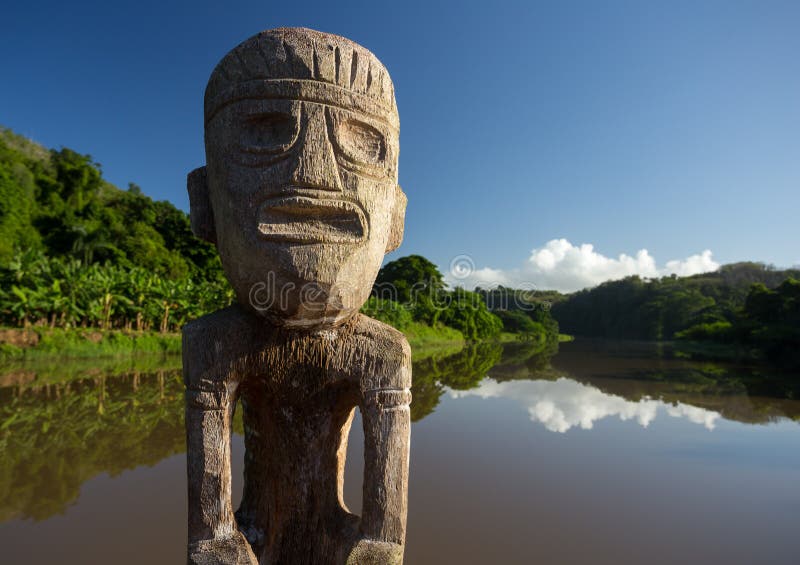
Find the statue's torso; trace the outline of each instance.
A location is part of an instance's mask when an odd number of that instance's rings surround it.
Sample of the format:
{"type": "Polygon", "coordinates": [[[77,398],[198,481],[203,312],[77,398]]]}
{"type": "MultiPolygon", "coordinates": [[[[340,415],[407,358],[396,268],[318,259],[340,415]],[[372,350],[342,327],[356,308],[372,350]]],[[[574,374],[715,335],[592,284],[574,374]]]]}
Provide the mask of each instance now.
{"type": "Polygon", "coordinates": [[[339,328],[308,333],[284,330],[266,324],[263,320],[235,305],[190,323],[184,330],[184,351],[192,351],[192,357],[184,359],[186,381],[188,388],[233,391],[242,408],[246,453],[242,505],[236,513],[237,522],[262,563],[337,563],[341,564],[359,538],[359,518],[348,511],[343,502],[342,495],[347,440],[355,408],[373,400],[380,391],[407,391],[411,384],[410,350],[404,336],[392,328],[360,314],[339,328]]]}

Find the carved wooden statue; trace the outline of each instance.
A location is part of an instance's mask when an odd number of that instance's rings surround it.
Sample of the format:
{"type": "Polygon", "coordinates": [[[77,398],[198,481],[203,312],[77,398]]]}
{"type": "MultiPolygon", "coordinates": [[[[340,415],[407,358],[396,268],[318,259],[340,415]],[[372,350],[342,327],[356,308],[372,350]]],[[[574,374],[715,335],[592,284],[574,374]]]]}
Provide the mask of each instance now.
{"type": "Polygon", "coordinates": [[[342,37],[297,27],[260,32],[228,53],[213,71],[205,92],[205,139],[207,166],[191,172],[188,179],[194,233],[217,245],[226,275],[236,292],[238,304],[189,323],[183,330],[189,501],[189,563],[284,564],[401,563],[405,534],[410,432],[411,352],[403,334],[358,312],[369,294],[384,254],[401,243],[406,199],[397,182],[399,123],[392,82],[385,68],[370,51],[342,37]],[[364,424],[365,456],[362,517],[352,515],[341,498],[347,439],[355,408],[360,408],[364,424]],[[230,441],[233,412],[238,401],[243,411],[246,447],[243,500],[235,515],[231,503],[230,441]]]}

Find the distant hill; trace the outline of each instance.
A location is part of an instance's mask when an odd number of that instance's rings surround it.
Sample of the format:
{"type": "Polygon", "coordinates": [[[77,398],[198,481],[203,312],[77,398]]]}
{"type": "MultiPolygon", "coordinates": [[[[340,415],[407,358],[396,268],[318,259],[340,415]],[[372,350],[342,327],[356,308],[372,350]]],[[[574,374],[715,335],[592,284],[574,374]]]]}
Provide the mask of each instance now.
{"type": "Polygon", "coordinates": [[[696,325],[723,322],[733,323],[741,312],[753,284],[762,284],[768,288],[776,288],[789,278],[800,279],[800,269],[781,270],[761,263],[742,262],[725,265],[716,271],[687,277],[672,276],[649,280],[634,276],[567,295],[565,299],[554,304],[552,312],[564,333],[582,336],[654,340],[671,339],[678,333],[696,325]]]}
{"type": "Polygon", "coordinates": [[[50,257],[78,258],[84,263],[103,263],[108,261],[123,267],[137,266],[170,278],[192,275],[203,277],[216,275],[220,268],[216,252],[210,244],[193,237],[187,214],[165,201],[155,201],[143,194],[138,186],[130,184],[128,190],[122,190],[103,179],[100,165],[94,162],[91,157],[66,148],[50,150],[4,127],[0,127],[0,266],[7,263],[17,252],[39,250],[50,257]]]}
{"type": "Polygon", "coordinates": [[[729,285],[733,287],[747,290],[753,283],[760,283],[770,288],[776,287],[788,278],[798,278],[800,274],[800,269],[795,268],[785,269],[778,269],[773,266],[758,262],[738,262],[721,266],[717,271],[695,275],[682,278],[688,285],[718,284],[729,285]]]}

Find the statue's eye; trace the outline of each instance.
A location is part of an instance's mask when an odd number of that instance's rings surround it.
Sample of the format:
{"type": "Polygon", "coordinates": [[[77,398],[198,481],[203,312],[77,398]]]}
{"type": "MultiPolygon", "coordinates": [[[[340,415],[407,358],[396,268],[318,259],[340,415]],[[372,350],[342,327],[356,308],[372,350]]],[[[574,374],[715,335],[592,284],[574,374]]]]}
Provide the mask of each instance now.
{"type": "Polygon", "coordinates": [[[265,152],[281,151],[287,149],[294,141],[297,135],[297,121],[292,114],[279,112],[252,114],[245,117],[242,129],[242,146],[245,151],[265,152]]]}
{"type": "Polygon", "coordinates": [[[365,123],[350,119],[340,123],[336,133],[336,138],[346,157],[358,163],[369,164],[379,164],[385,159],[386,151],[386,143],[383,135],[375,128],[365,123]]]}

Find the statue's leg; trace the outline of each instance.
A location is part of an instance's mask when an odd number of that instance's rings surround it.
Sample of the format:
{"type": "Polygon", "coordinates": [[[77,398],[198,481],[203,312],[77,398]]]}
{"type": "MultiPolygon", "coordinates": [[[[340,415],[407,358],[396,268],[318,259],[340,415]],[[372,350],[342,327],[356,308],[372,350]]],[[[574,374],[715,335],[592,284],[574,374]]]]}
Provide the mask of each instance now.
{"type": "Polygon", "coordinates": [[[257,561],[249,545],[238,529],[231,506],[231,492],[230,445],[235,398],[226,386],[213,391],[186,389],[186,408],[189,532],[188,564],[257,565],[257,561]]]}

